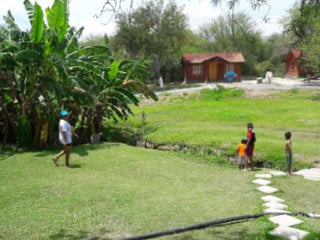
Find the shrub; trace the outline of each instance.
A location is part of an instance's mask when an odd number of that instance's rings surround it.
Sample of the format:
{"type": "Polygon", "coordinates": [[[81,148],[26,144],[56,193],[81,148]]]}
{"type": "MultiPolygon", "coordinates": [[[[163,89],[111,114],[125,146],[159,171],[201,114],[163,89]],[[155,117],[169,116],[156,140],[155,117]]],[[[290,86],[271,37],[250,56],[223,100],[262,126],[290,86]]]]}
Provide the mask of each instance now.
{"type": "Polygon", "coordinates": [[[226,88],[218,84],[216,89],[207,89],[201,90],[201,100],[220,100],[227,97],[229,98],[232,97],[240,97],[244,95],[244,90],[243,90],[239,88],[226,88]]]}

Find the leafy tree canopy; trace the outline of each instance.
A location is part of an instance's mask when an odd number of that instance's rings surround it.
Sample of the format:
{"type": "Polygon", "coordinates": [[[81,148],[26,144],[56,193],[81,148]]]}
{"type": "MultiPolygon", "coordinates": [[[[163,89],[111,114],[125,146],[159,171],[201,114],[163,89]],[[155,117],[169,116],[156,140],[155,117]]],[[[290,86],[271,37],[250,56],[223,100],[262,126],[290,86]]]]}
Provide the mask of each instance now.
{"type": "Polygon", "coordinates": [[[163,0],[159,1],[150,1],[129,13],[123,13],[119,14],[116,21],[117,23],[117,31],[113,40],[115,50],[123,49],[128,56],[134,58],[140,58],[147,55],[152,61],[153,71],[155,76],[164,76],[166,73],[166,68],[181,57],[181,46],[186,42],[186,25],[187,27],[186,17],[181,10],[174,2],[169,2],[166,6],[163,0]]]}
{"type": "Polygon", "coordinates": [[[287,30],[286,33],[287,35],[291,36],[292,41],[292,47],[302,50],[303,56],[301,60],[303,68],[307,71],[310,71],[316,73],[320,73],[320,54],[319,56],[320,46],[320,1],[301,1],[300,5],[294,6],[290,11],[290,15],[285,24],[287,30]]]}
{"type": "Polygon", "coordinates": [[[244,13],[237,13],[232,16],[231,15],[221,16],[214,20],[209,24],[205,25],[200,28],[200,37],[206,41],[203,47],[207,52],[242,52],[246,60],[245,67],[244,65],[245,73],[243,74],[253,74],[253,65],[257,62],[264,58],[263,47],[261,47],[263,41],[262,40],[260,32],[255,29],[255,23],[251,20],[249,16],[244,13]]]}

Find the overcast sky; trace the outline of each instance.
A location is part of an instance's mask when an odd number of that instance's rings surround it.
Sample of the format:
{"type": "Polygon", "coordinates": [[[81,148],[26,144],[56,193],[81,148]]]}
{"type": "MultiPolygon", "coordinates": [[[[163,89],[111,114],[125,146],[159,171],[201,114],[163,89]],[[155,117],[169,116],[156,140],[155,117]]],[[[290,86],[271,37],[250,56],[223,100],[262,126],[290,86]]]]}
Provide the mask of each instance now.
{"type": "MultiPolygon", "coordinates": [[[[85,27],[83,35],[83,39],[91,35],[101,35],[105,34],[112,35],[115,30],[115,24],[109,21],[111,15],[105,14],[98,18],[93,17],[98,14],[99,14],[105,0],[71,0],[69,7],[70,7],[70,25],[79,28],[83,26],[85,27]]],[[[268,12],[269,8],[265,7],[257,11],[253,11],[250,6],[249,0],[241,0],[240,6],[237,7],[237,11],[241,10],[246,12],[254,19],[257,24],[257,28],[266,36],[281,32],[281,25],[278,24],[280,19],[288,14],[288,10],[294,5],[295,0],[269,0],[270,10],[268,16],[270,19],[268,23],[263,22],[263,16],[268,12]]],[[[174,0],[178,5],[183,7],[184,13],[188,16],[188,20],[190,28],[195,31],[201,26],[208,23],[221,14],[225,14],[226,8],[224,5],[213,7],[209,0],[174,0]]],[[[29,29],[30,27],[26,12],[23,4],[23,0],[0,0],[0,24],[3,23],[3,17],[7,12],[10,9],[18,25],[23,29],[29,29]]],[[[41,6],[43,10],[47,7],[52,5],[53,0],[37,0],[36,2],[41,6]]],[[[135,4],[144,1],[142,0],[134,0],[135,4]]],[[[34,4],[35,0],[29,0],[34,4]]],[[[226,0],[222,0],[222,2],[226,2],[226,0]]],[[[128,2],[131,0],[125,0],[128,2]]]]}

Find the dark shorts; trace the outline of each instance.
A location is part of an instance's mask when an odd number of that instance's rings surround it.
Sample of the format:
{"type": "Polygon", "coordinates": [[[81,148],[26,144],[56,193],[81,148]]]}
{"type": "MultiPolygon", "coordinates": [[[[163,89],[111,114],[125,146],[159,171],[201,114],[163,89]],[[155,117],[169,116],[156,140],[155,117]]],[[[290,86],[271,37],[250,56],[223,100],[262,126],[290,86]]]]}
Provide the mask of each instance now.
{"type": "Polygon", "coordinates": [[[253,156],[254,149],[254,145],[249,145],[246,147],[246,151],[245,151],[247,156],[253,156]]]}
{"type": "MultiPolygon", "coordinates": [[[[70,143],[65,146],[72,146],[72,143],[70,143]]],[[[62,144],[63,147],[66,145],[62,144]]]]}
{"type": "Polygon", "coordinates": [[[286,152],[286,161],[288,166],[292,164],[292,155],[291,154],[287,154],[286,152]]]}

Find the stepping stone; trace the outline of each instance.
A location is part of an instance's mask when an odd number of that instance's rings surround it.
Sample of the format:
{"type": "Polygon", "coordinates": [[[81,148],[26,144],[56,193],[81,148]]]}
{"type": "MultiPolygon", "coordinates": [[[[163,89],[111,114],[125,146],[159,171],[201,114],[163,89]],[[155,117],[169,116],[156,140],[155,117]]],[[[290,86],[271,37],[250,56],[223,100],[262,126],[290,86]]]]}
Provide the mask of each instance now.
{"type": "Polygon", "coordinates": [[[280,198],[270,195],[265,196],[261,197],[262,200],[266,202],[284,202],[284,200],[280,198]]]}
{"type": "Polygon", "coordinates": [[[265,209],[263,212],[266,213],[284,213],[282,214],[290,213],[290,212],[280,209],[270,208],[265,209]]]}
{"type": "Polygon", "coordinates": [[[273,176],[270,174],[256,174],[255,177],[258,178],[270,178],[273,176]]]}
{"type": "Polygon", "coordinates": [[[264,203],[263,206],[270,208],[277,209],[281,209],[279,210],[283,209],[288,208],[288,206],[284,204],[276,202],[266,202],[268,203],[264,203]]]}
{"type": "Polygon", "coordinates": [[[284,176],[288,175],[284,172],[280,171],[274,171],[270,172],[271,175],[276,176],[284,176]]]}
{"type": "Polygon", "coordinates": [[[293,173],[296,175],[302,175],[305,179],[309,180],[320,181],[320,168],[312,168],[310,169],[306,169],[293,173]]]}
{"type": "Polygon", "coordinates": [[[302,176],[308,172],[310,170],[308,169],[304,169],[296,172],[293,172],[297,175],[302,175],[302,176]]]}
{"type": "Polygon", "coordinates": [[[320,181],[320,176],[305,175],[304,178],[308,180],[319,181],[320,181]]]}
{"type": "Polygon", "coordinates": [[[270,193],[268,194],[273,193],[278,191],[278,189],[268,186],[262,186],[258,187],[258,190],[261,192],[266,193],[270,193]]]}
{"type": "Polygon", "coordinates": [[[282,226],[280,226],[270,232],[270,234],[278,236],[291,240],[298,240],[302,239],[308,235],[308,232],[301,230],[296,229],[294,228],[282,226]]]}
{"type": "Polygon", "coordinates": [[[278,216],[270,217],[269,220],[276,224],[278,224],[280,226],[284,226],[288,227],[303,223],[302,222],[302,221],[294,217],[287,215],[280,215],[278,216]]]}
{"type": "Polygon", "coordinates": [[[252,182],[259,185],[266,185],[271,184],[271,181],[262,179],[255,179],[257,180],[253,180],[252,182]]]}
{"type": "Polygon", "coordinates": [[[310,213],[308,213],[309,217],[314,218],[320,218],[320,214],[310,213]]]}

